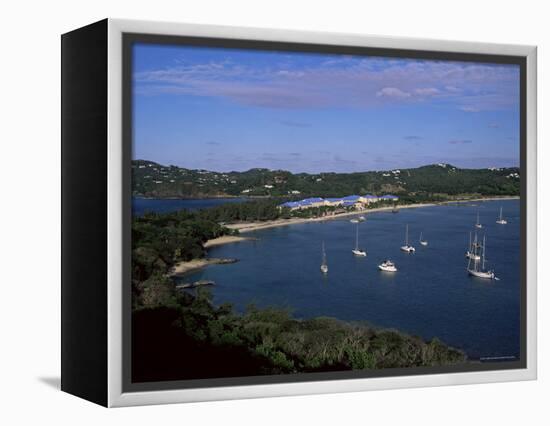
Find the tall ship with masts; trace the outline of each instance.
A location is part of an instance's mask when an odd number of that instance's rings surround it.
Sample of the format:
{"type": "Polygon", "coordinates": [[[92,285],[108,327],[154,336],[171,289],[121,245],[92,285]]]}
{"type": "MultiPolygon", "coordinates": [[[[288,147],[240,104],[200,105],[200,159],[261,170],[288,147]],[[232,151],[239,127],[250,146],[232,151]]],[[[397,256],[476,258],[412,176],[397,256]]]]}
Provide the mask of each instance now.
{"type": "Polygon", "coordinates": [[[470,230],[469,237],[469,243],[468,248],[465,254],[465,258],[476,260],[480,260],[480,256],[476,254],[476,250],[479,248],[478,237],[476,232],[473,241],[472,238],[472,233],[470,230]]]}
{"type": "Polygon", "coordinates": [[[483,238],[483,242],[480,247],[475,250],[474,255],[478,255],[482,258],[479,260],[475,260],[469,259],[467,270],[470,275],[480,278],[487,279],[495,279],[495,275],[493,270],[486,270],[485,266],[486,260],[485,255],[486,239],[485,235],[483,238]],[[480,253],[477,252],[480,251],[480,253]]]}

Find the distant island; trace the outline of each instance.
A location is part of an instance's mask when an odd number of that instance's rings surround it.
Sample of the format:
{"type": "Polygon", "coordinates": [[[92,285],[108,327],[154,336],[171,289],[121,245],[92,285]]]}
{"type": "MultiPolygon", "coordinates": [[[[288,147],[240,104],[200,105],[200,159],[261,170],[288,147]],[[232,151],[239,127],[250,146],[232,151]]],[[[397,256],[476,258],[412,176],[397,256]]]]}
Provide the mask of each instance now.
{"type": "Polygon", "coordinates": [[[132,165],[132,192],[134,197],[157,198],[212,198],[235,197],[272,197],[283,198],[288,201],[312,197],[342,197],[352,194],[394,194],[402,198],[415,198],[414,201],[425,200],[448,199],[465,195],[488,196],[518,196],[520,192],[520,171],[518,167],[499,168],[465,169],[442,163],[413,168],[382,171],[369,171],[353,173],[335,173],[331,172],[315,174],[302,173],[294,174],[288,171],[257,168],[242,172],[222,172],[188,169],[175,166],[167,166],[144,160],[133,160],[132,165]]]}

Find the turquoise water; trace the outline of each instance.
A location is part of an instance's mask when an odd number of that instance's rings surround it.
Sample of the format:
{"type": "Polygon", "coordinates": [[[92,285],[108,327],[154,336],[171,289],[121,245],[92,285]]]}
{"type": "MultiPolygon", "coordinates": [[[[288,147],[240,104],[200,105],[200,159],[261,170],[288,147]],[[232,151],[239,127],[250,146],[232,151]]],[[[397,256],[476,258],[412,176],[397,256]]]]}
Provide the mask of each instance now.
{"type": "Polygon", "coordinates": [[[329,316],[348,321],[365,321],[377,326],[393,328],[428,339],[436,337],[448,344],[465,350],[470,357],[518,357],[520,349],[520,223],[518,199],[400,210],[398,214],[383,212],[368,214],[366,222],[360,225],[360,246],[368,251],[367,258],[355,258],[350,251],[355,243],[355,226],[346,219],[300,224],[262,230],[248,235],[258,239],[215,247],[209,250],[209,256],[237,258],[240,262],[229,265],[214,265],[182,278],[182,281],[213,280],[217,283],[212,289],[215,303],[232,302],[238,311],[243,311],[250,302],[262,306],[288,307],[295,317],[329,316]],[[468,232],[473,230],[478,210],[484,227],[479,234],[487,236],[487,265],[494,270],[499,280],[485,280],[468,276],[464,254],[468,244],[468,232]],[[409,224],[409,238],[417,250],[415,254],[402,253],[398,248],[404,243],[405,224],[409,224]],[[388,257],[396,263],[399,272],[393,274],[380,272],[376,265],[388,257]],[[325,277],[320,271],[322,241],[326,244],[329,272],[325,277]],[[509,225],[497,225],[495,221],[501,206],[509,225]],[[429,243],[427,247],[419,246],[420,231],[429,243]]]}

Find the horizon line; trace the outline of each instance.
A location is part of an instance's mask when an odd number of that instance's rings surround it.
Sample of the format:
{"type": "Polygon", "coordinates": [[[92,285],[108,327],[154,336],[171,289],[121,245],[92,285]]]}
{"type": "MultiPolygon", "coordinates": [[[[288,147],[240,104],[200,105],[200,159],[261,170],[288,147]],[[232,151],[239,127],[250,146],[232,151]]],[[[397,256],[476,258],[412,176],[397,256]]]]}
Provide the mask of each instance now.
{"type": "Polygon", "coordinates": [[[176,167],[182,169],[193,171],[204,171],[212,173],[244,173],[253,170],[266,170],[272,172],[287,172],[293,174],[306,174],[310,175],[321,174],[350,174],[374,172],[376,173],[389,172],[397,170],[410,170],[433,166],[438,166],[443,168],[449,166],[456,169],[467,170],[483,170],[520,168],[520,165],[502,166],[470,167],[459,167],[449,163],[430,163],[414,167],[396,167],[388,169],[384,169],[376,170],[372,169],[368,170],[344,172],[331,171],[311,172],[307,172],[303,171],[299,172],[293,172],[287,169],[272,169],[264,167],[252,167],[246,170],[241,171],[235,170],[219,171],[200,168],[191,168],[180,166],[173,164],[168,165],[160,163],[156,161],[143,159],[133,159],[130,161],[135,162],[140,161],[145,162],[154,163],[162,167],[176,167]]]}

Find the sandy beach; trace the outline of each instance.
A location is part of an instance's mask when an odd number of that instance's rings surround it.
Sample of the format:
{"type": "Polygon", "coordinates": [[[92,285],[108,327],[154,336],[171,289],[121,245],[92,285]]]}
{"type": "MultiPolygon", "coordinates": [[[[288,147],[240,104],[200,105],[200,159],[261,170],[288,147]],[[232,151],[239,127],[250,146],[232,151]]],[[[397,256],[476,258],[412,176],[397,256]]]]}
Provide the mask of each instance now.
{"type": "MultiPolygon", "coordinates": [[[[303,223],[317,222],[338,219],[344,217],[363,215],[367,216],[370,214],[383,211],[390,211],[394,208],[391,206],[382,207],[344,213],[316,218],[303,218],[279,219],[271,221],[238,223],[224,225],[228,228],[238,230],[241,234],[269,228],[284,226],[303,223]]],[[[497,200],[502,200],[517,199],[520,197],[493,197],[489,198],[484,198],[448,201],[437,203],[422,203],[396,206],[399,210],[404,209],[418,208],[425,207],[458,203],[466,203],[497,200]]]]}
{"type": "Polygon", "coordinates": [[[203,268],[209,265],[218,264],[228,264],[237,262],[237,259],[208,258],[202,258],[189,261],[180,262],[173,266],[168,276],[174,276],[183,275],[190,272],[203,268]]]}
{"type": "Polygon", "coordinates": [[[206,248],[222,245],[225,244],[232,243],[249,240],[253,240],[254,238],[249,237],[235,236],[231,236],[225,235],[227,236],[222,236],[214,239],[208,240],[204,245],[205,249],[206,248]]]}

